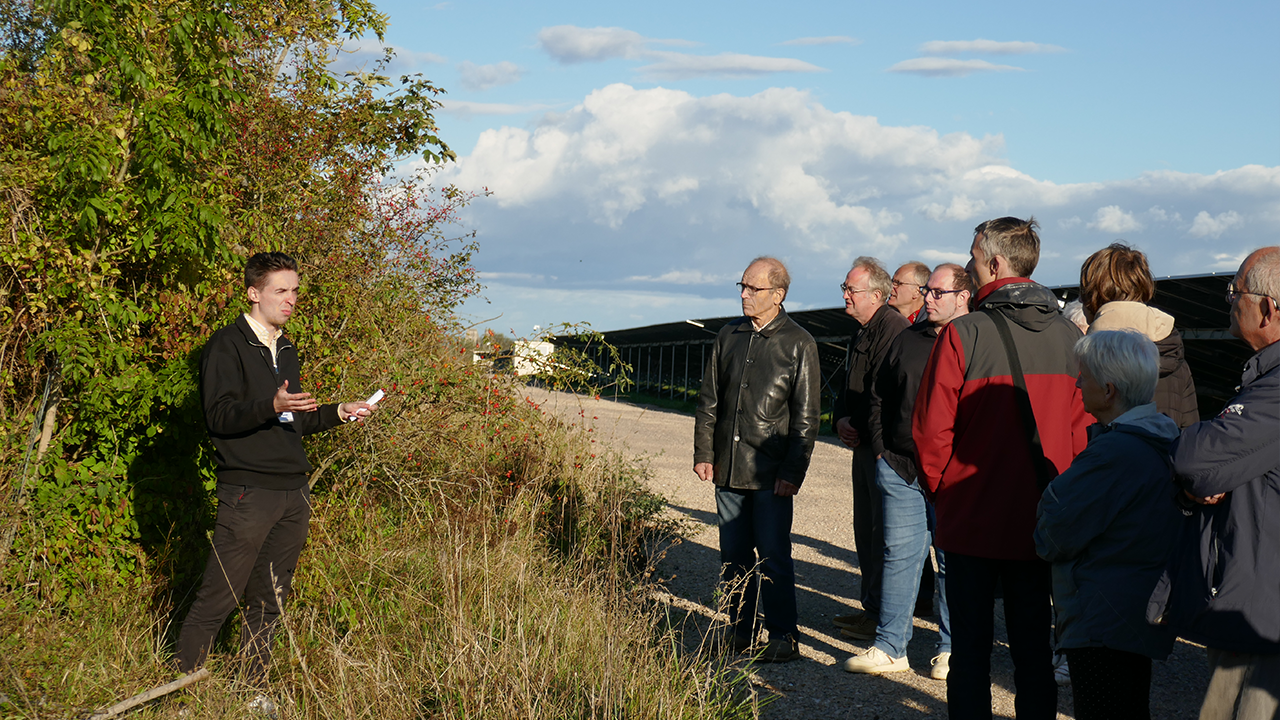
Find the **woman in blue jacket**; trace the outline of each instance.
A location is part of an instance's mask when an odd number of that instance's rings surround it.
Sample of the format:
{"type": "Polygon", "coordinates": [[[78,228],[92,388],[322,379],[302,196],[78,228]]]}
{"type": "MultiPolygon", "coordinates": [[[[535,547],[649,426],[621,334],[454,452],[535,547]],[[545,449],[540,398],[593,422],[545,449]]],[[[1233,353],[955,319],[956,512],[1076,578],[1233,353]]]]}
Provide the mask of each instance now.
{"type": "Polygon", "coordinates": [[[1100,331],[1080,339],[1075,347],[1080,367],[1078,382],[1085,408],[1102,427],[1068,469],[1049,484],[1040,502],[1034,540],[1039,556],[1053,563],[1053,587],[1058,645],[1067,655],[1072,679],[1075,711],[1077,720],[1149,718],[1151,659],[1166,659],[1173,645],[1172,633],[1146,623],[1147,602],[1162,573],[1183,516],[1175,503],[1169,447],[1180,431],[1175,422],[1157,411],[1153,398],[1160,366],[1157,348],[1144,334],[1127,331],[1100,331]]]}

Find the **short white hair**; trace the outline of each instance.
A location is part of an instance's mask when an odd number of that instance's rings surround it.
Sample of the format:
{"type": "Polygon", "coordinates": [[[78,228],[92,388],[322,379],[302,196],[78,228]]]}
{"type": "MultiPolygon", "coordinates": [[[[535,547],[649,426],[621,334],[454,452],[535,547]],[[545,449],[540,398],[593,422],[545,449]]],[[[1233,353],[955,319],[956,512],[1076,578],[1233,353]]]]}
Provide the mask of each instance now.
{"type": "Polygon", "coordinates": [[[1098,385],[1112,384],[1117,390],[1119,404],[1126,410],[1152,402],[1159,374],[1159,353],[1154,343],[1144,334],[1131,330],[1108,330],[1091,333],[1078,340],[1074,347],[1077,358],[1089,371],[1098,385]]]}

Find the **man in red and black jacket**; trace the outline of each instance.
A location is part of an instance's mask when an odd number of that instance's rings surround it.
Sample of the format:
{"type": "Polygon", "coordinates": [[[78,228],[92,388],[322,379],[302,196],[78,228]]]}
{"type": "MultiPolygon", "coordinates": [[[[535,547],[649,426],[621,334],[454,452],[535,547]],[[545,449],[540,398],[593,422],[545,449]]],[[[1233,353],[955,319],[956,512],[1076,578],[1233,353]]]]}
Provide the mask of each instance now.
{"type": "Polygon", "coordinates": [[[1042,487],[1070,464],[1086,443],[1086,415],[1078,387],[1073,347],[1081,332],[1063,316],[1053,292],[1029,279],[1038,262],[1040,245],[1035,221],[1007,217],[984,222],[975,229],[969,269],[978,287],[976,311],[954,321],[941,332],[928,361],[915,404],[912,425],[920,476],[934,499],[937,514],[936,545],[947,553],[947,588],[953,644],[948,683],[948,705],[951,718],[991,718],[990,667],[995,589],[1001,583],[1010,648],[1015,667],[1016,713],[1019,719],[1056,717],[1057,695],[1051,660],[1050,566],[1036,556],[1032,536],[1042,487]],[[1011,351],[1002,337],[1001,324],[1007,328],[1011,351]],[[1021,367],[1021,384],[1011,358],[1021,367]]]}

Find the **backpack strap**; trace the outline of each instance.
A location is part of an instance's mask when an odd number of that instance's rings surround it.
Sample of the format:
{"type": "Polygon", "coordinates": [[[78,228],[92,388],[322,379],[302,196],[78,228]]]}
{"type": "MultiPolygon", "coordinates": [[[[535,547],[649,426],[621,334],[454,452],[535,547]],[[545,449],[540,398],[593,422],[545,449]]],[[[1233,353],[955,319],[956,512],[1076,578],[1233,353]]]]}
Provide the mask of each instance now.
{"type": "Polygon", "coordinates": [[[1019,356],[1018,356],[1007,320],[1003,314],[993,308],[982,310],[993,322],[1004,346],[1014,384],[1026,440],[1030,448],[1038,488],[1042,493],[1054,477],[1044,453],[1019,356]]]}

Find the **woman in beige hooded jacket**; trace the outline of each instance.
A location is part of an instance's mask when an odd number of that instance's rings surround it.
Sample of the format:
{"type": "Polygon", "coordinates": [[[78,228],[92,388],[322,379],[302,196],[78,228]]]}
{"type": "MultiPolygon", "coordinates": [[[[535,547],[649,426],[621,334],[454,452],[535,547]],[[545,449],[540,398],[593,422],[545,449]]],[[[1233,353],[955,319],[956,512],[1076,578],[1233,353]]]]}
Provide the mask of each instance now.
{"type": "Polygon", "coordinates": [[[1172,316],[1147,304],[1154,296],[1155,284],[1144,253],[1120,243],[1114,243],[1090,256],[1081,267],[1080,296],[1090,333],[1106,330],[1130,329],[1143,333],[1155,343],[1160,355],[1160,372],[1154,400],[1159,411],[1174,420],[1182,429],[1200,420],[1194,382],[1185,359],[1183,343],[1172,316]]]}

